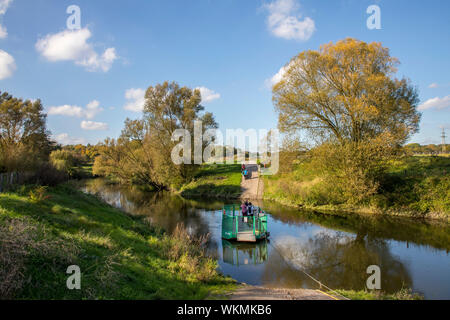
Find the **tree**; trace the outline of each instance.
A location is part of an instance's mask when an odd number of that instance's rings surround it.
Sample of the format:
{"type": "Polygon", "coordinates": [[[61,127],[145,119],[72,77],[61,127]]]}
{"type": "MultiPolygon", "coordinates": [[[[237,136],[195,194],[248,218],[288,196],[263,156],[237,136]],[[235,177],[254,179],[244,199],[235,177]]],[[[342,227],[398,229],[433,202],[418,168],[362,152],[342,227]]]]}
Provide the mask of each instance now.
{"type": "Polygon", "coordinates": [[[405,144],[404,148],[407,154],[418,154],[422,153],[422,148],[420,144],[416,143],[411,143],[406,145],[405,144]]]}
{"type": "MultiPolygon", "coordinates": [[[[151,86],[147,89],[145,97],[144,118],[145,125],[148,129],[149,138],[151,141],[153,160],[159,171],[162,180],[174,180],[170,177],[178,177],[182,180],[187,180],[191,178],[196,167],[195,165],[187,164],[175,165],[171,160],[171,153],[173,149],[178,142],[171,140],[176,129],[183,129],[190,133],[191,140],[191,146],[194,146],[194,140],[195,136],[194,127],[194,121],[202,121],[202,135],[206,130],[218,128],[212,113],[206,112],[202,114],[205,108],[201,104],[201,95],[199,90],[193,90],[187,87],[180,87],[176,82],[168,83],[167,81],[154,87],[151,86]]],[[[205,142],[202,143],[202,152],[206,146],[205,142]]],[[[192,158],[195,153],[191,152],[192,158]]]]}
{"type": "Polygon", "coordinates": [[[359,204],[365,201],[379,190],[381,178],[385,172],[386,159],[396,155],[410,136],[418,130],[420,116],[416,108],[419,102],[417,92],[408,79],[395,79],[397,60],[389,55],[389,50],[378,43],[368,43],[349,38],[338,42],[324,45],[317,51],[311,50],[305,51],[294,57],[284,69],[282,80],[273,87],[273,100],[279,116],[279,130],[289,135],[308,133],[317,141],[310,153],[311,157],[307,160],[320,178],[320,188],[325,197],[314,197],[319,199],[332,198],[335,203],[359,204]]]}
{"type": "Polygon", "coordinates": [[[53,147],[53,143],[49,138],[50,133],[46,128],[46,116],[43,112],[43,107],[40,100],[32,102],[28,100],[24,101],[21,99],[15,98],[9,94],[0,92],[0,164],[6,171],[25,170],[34,169],[43,162],[47,161],[49,153],[53,147]]]}
{"type": "MultiPolygon", "coordinates": [[[[94,166],[94,173],[101,175],[113,175],[124,181],[150,185],[159,190],[178,186],[183,182],[192,178],[196,168],[194,164],[183,164],[177,165],[172,162],[171,157],[172,150],[178,142],[171,140],[176,129],[185,129],[191,136],[191,146],[194,146],[194,121],[202,121],[202,134],[209,129],[218,128],[212,114],[207,112],[203,114],[204,108],[201,104],[200,90],[193,90],[187,87],[181,87],[175,82],[165,83],[149,87],[146,92],[143,118],[138,120],[126,120],[124,128],[118,140],[107,139],[99,150],[100,156],[96,158],[94,166]]],[[[206,147],[208,142],[203,142],[202,151],[206,147]]]]}
{"type": "Polygon", "coordinates": [[[317,51],[311,50],[305,51],[294,57],[285,68],[286,71],[281,81],[273,87],[273,98],[279,117],[279,126],[282,132],[304,130],[323,140],[334,141],[342,145],[348,142],[360,143],[384,135],[386,143],[395,146],[403,144],[413,133],[417,132],[421,115],[415,110],[419,102],[417,91],[406,78],[399,80],[393,77],[396,72],[397,59],[390,56],[387,48],[382,47],[380,43],[368,43],[349,38],[344,40],[324,45],[317,51]]]}

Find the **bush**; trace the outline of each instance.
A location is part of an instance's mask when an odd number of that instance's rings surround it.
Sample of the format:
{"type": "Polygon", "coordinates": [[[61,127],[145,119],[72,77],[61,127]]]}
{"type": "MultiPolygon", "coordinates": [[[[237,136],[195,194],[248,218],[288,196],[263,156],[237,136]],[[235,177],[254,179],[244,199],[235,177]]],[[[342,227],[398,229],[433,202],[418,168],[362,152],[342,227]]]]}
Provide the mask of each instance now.
{"type": "Polygon", "coordinates": [[[29,191],[29,197],[32,203],[39,203],[49,199],[50,197],[51,196],[47,195],[47,187],[45,186],[39,186],[29,191]]]}
{"type": "Polygon", "coordinates": [[[52,165],[49,163],[42,163],[37,169],[29,180],[28,183],[33,183],[38,185],[51,186],[55,186],[59,184],[68,180],[69,176],[65,172],[58,170],[52,165]]]}
{"type": "Polygon", "coordinates": [[[284,198],[291,202],[310,206],[333,205],[348,205],[352,206],[367,205],[380,190],[380,183],[385,174],[388,161],[395,154],[396,148],[389,143],[389,136],[373,139],[360,143],[348,142],[340,144],[328,142],[314,148],[306,155],[296,161],[290,172],[283,172],[277,177],[268,178],[265,192],[271,199],[284,198]]]}
{"type": "MultiPolygon", "coordinates": [[[[333,194],[339,198],[338,202],[350,204],[360,204],[367,201],[370,197],[376,194],[380,185],[380,181],[384,174],[386,161],[391,155],[392,151],[388,145],[386,148],[384,141],[376,140],[371,140],[364,143],[347,143],[343,145],[339,145],[327,143],[316,148],[311,151],[311,160],[309,165],[316,170],[318,176],[323,178],[323,182],[320,188],[327,192],[334,190],[333,194]]],[[[316,190],[321,194],[320,190],[316,190]]]]}

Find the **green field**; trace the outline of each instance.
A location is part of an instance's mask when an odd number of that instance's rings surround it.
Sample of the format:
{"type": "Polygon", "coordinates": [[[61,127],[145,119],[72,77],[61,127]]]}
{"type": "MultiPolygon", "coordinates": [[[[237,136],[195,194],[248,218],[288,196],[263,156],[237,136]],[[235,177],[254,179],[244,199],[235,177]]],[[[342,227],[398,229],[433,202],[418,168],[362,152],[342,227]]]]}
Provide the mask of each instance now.
{"type": "Polygon", "coordinates": [[[242,178],[240,165],[216,164],[208,164],[202,166],[192,181],[181,188],[181,195],[188,197],[205,197],[228,198],[238,198],[241,193],[241,182],[242,178]]]}
{"type": "Polygon", "coordinates": [[[234,288],[234,281],[221,275],[216,271],[217,262],[205,255],[201,239],[191,239],[181,227],[174,235],[169,236],[151,226],[143,217],[132,217],[102,202],[95,197],[78,191],[69,184],[47,189],[40,187],[24,186],[14,192],[0,194],[0,252],[1,278],[6,280],[0,284],[0,296],[12,298],[37,299],[196,299],[215,298],[219,294],[234,288]],[[79,265],[82,275],[81,290],[68,290],[66,286],[67,275],[66,270],[69,265],[79,265]]]}
{"type": "Polygon", "coordinates": [[[352,212],[383,213],[421,217],[438,218],[448,220],[450,215],[450,159],[445,157],[422,157],[407,157],[387,163],[387,170],[381,182],[377,193],[358,205],[350,205],[341,200],[338,195],[334,194],[332,186],[324,185],[314,170],[305,165],[299,164],[294,171],[287,174],[281,174],[265,178],[265,199],[272,200],[288,205],[325,211],[332,210],[339,210],[352,212]]]}

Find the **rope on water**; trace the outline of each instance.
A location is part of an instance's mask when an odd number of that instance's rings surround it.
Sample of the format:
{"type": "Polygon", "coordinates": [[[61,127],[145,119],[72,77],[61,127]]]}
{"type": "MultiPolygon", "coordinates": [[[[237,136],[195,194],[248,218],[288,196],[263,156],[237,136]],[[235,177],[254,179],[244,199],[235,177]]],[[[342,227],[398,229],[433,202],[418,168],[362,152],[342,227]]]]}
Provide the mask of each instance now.
{"type": "MultiPolygon", "coordinates": [[[[325,288],[326,289],[336,295],[340,297],[344,300],[350,300],[350,299],[340,294],[334,290],[324,284],[318,280],[301,268],[299,267],[292,266],[292,265],[284,256],[276,246],[269,242],[269,246],[270,244],[274,250],[278,253],[283,260],[290,268],[295,270],[299,270],[305,274],[308,277],[318,284],[319,284],[319,289],[325,288]]],[[[271,242],[273,242],[272,239],[271,242]]]]}

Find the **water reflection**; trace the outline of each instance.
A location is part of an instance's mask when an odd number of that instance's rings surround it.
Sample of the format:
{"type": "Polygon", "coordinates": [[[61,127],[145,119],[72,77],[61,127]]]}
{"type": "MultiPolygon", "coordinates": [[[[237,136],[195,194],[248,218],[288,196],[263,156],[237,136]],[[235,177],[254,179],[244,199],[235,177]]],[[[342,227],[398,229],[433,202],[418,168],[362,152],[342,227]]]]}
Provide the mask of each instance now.
{"type": "Polygon", "coordinates": [[[444,249],[448,253],[450,250],[450,225],[436,221],[416,220],[412,220],[407,218],[377,215],[365,215],[337,214],[323,214],[316,212],[303,210],[287,207],[283,207],[276,203],[268,201],[264,201],[264,207],[266,211],[270,212],[273,219],[290,225],[317,224],[330,229],[357,234],[357,237],[362,238],[366,237],[401,241],[405,242],[407,246],[410,244],[427,245],[437,249],[444,249]]]}
{"type": "MultiPolygon", "coordinates": [[[[295,270],[302,270],[324,284],[332,284],[335,288],[350,289],[358,290],[365,287],[366,281],[368,276],[366,272],[368,265],[379,265],[381,272],[382,290],[389,292],[395,292],[403,288],[411,288],[413,284],[410,273],[402,261],[397,257],[393,256],[387,243],[383,240],[362,238],[338,232],[328,232],[322,231],[305,241],[301,238],[287,237],[279,239],[274,254],[280,256],[295,270]]],[[[309,287],[315,284],[313,280],[307,276],[295,277],[296,286],[309,287]]],[[[268,269],[266,279],[274,272],[268,269]]]]}
{"type": "Polygon", "coordinates": [[[242,282],[258,285],[293,288],[317,288],[317,284],[305,275],[304,271],[332,288],[337,288],[361,290],[365,288],[367,277],[366,269],[370,265],[379,265],[382,273],[381,279],[383,291],[394,292],[404,288],[412,288],[417,292],[424,293],[427,298],[450,299],[450,260],[448,254],[450,246],[450,230],[448,225],[383,217],[370,217],[342,215],[331,216],[285,208],[273,203],[267,202],[260,204],[269,214],[268,219],[268,228],[271,233],[270,242],[261,242],[257,244],[241,244],[221,240],[222,201],[204,199],[188,200],[166,193],[147,193],[137,188],[106,184],[102,179],[89,180],[83,187],[86,192],[97,195],[109,203],[133,215],[141,215],[168,232],[172,232],[179,223],[183,223],[192,235],[211,234],[208,252],[218,260],[221,271],[242,282]]]}
{"type": "Polygon", "coordinates": [[[264,263],[268,257],[268,244],[266,240],[259,242],[255,244],[251,243],[247,243],[231,242],[226,240],[222,240],[223,255],[223,262],[229,264],[236,266],[243,265],[250,265],[248,264],[256,265],[264,263]]]}
{"type": "Polygon", "coordinates": [[[206,202],[200,205],[195,201],[188,201],[178,196],[174,196],[168,193],[151,193],[143,191],[136,187],[125,187],[114,184],[107,184],[103,179],[94,179],[87,182],[83,188],[86,192],[97,195],[106,202],[127,212],[133,215],[146,216],[149,221],[155,225],[160,227],[169,233],[173,232],[178,224],[183,223],[191,235],[203,235],[209,233],[209,229],[207,223],[199,214],[199,209],[206,210],[222,209],[222,203],[213,201],[207,204],[206,202]]]}

